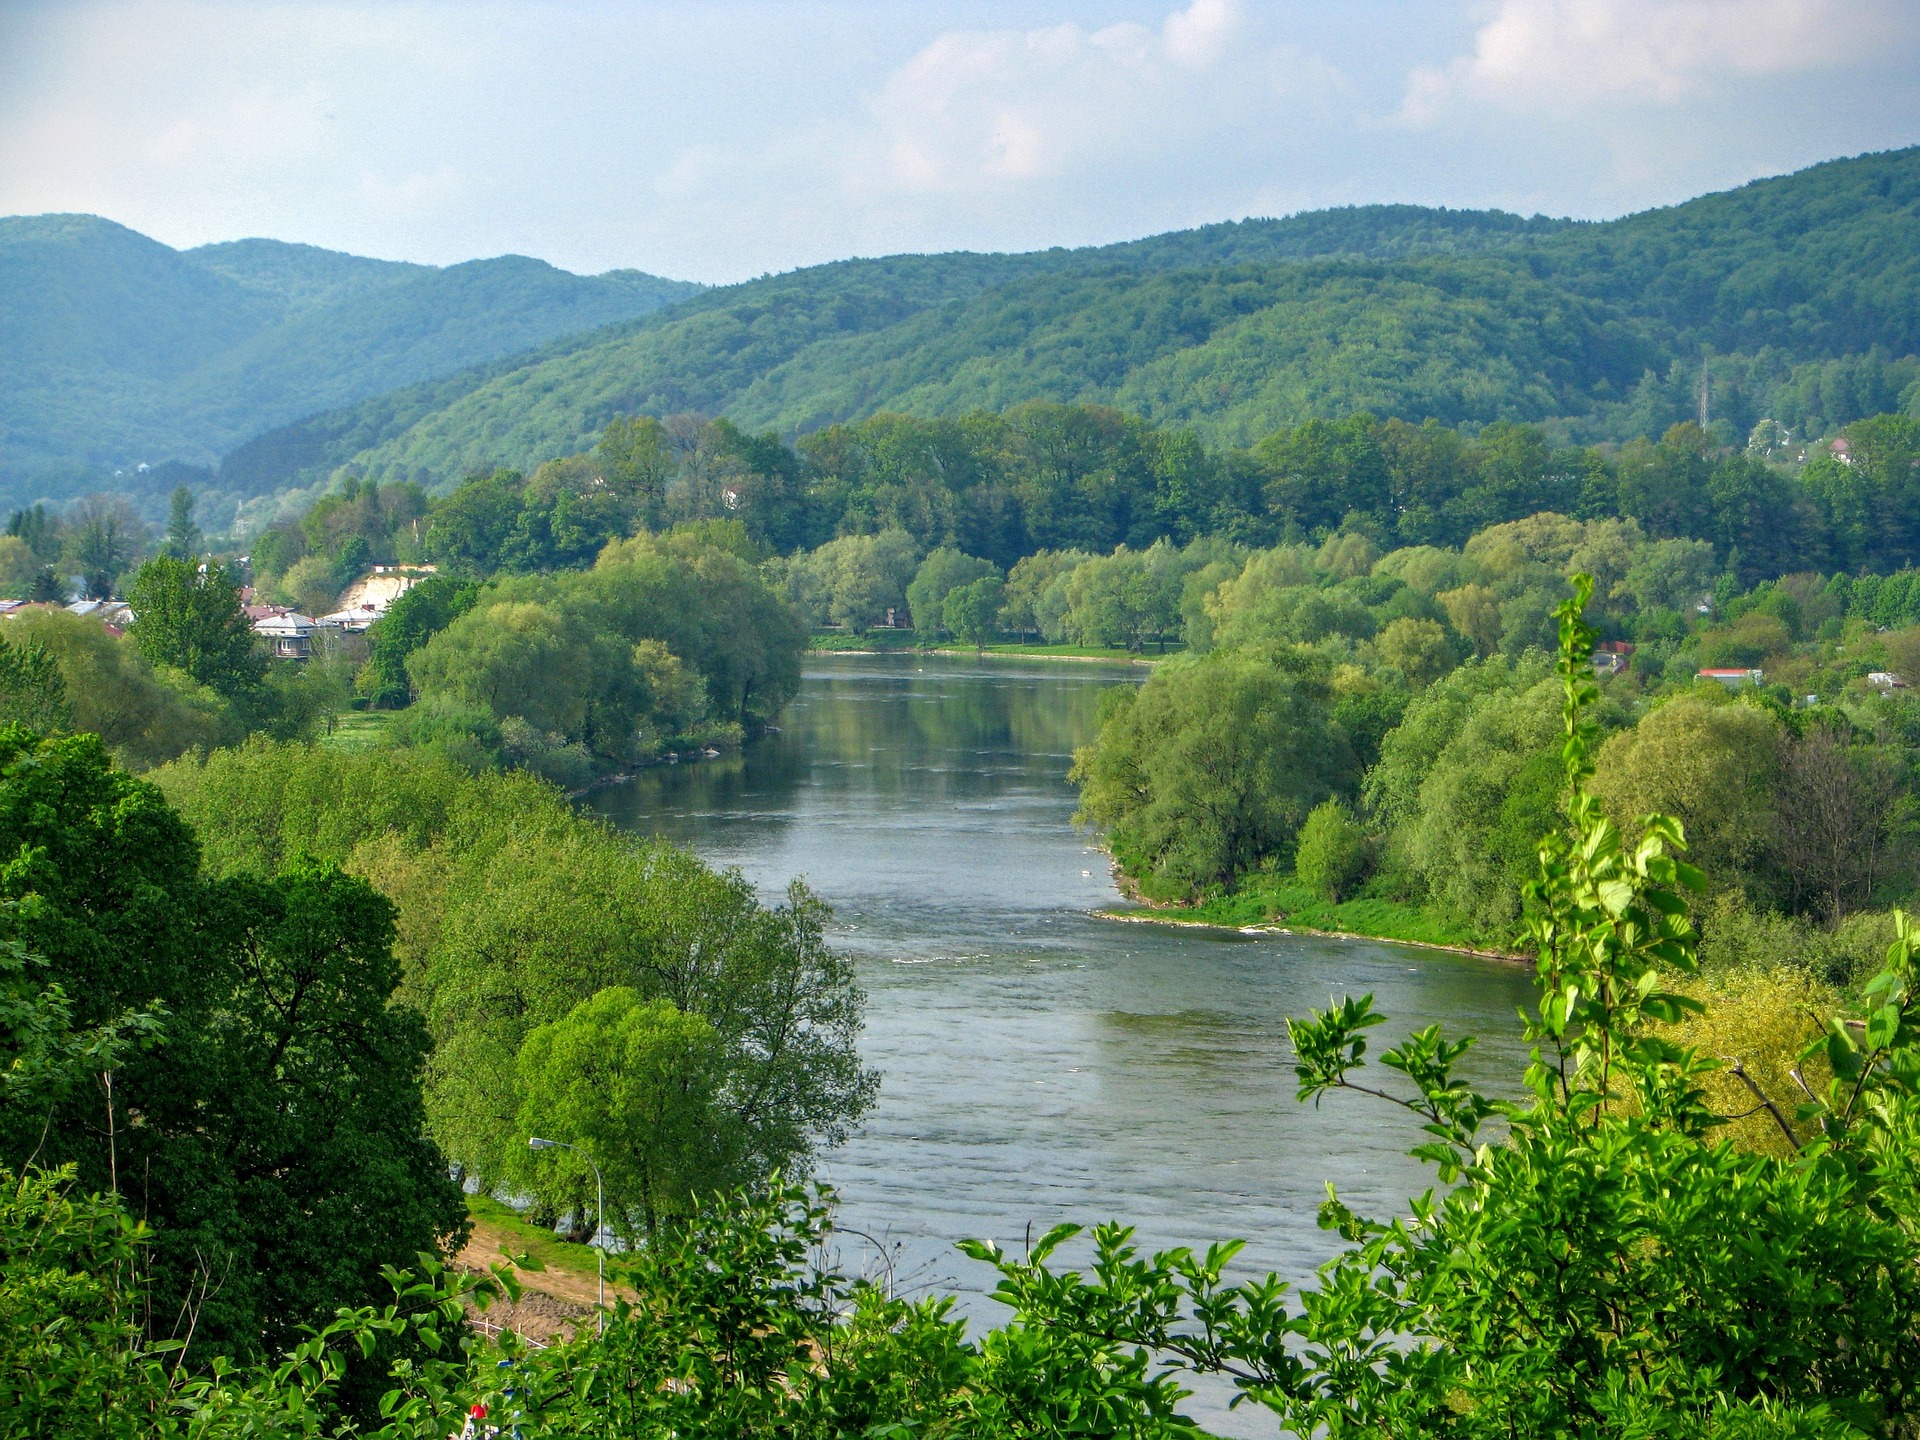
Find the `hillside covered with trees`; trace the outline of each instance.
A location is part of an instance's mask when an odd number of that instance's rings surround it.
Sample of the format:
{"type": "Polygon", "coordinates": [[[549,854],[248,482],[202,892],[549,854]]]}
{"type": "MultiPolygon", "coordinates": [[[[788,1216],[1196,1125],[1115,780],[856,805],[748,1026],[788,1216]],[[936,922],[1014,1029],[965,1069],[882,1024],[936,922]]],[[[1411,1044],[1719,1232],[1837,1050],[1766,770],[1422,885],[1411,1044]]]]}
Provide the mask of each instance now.
{"type": "Polygon", "coordinates": [[[1005,256],[907,256],[842,262],[731,286],[536,359],[328,415],[261,437],[235,458],[258,486],[312,484],[345,465],[361,476],[443,488],[475,468],[529,466],[584,447],[617,415],[699,413],[791,437],[886,411],[950,418],[1030,401],[1109,404],[1222,445],[1249,446],[1281,427],[1363,411],[1455,426],[1531,420],[1569,441],[1647,438],[1699,413],[1704,375],[1708,415],[1740,437],[1767,418],[1799,438],[1900,406],[1918,377],[1920,150],[1849,159],[1609,223],[1573,224],[1500,215],[1376,207],[1223,225],[1100,249],[1005,256]]]}
{"type": "Polygon", "coordinates": [[[442,268],[369,259],[257,238],[178,251],[105,220],[80,214],[0,218],[0,484],[15,503],[103,489],[158,500],[194,466],[203,487],[219,454],[275,425],[637,316],[695,293],[699,287],[626,270],[580,278],[526,257],[508,256],[442,268]]]}

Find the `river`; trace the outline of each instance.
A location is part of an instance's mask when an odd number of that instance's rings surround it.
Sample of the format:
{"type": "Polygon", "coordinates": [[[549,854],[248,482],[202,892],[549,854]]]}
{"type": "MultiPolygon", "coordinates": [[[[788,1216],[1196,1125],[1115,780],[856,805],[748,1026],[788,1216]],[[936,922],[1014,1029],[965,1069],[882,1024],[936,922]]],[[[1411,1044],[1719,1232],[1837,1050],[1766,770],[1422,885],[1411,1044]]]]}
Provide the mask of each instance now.
{"type": "MultiPolygon", "coordinates": [[[[1247,937],[1098,920],[1088,912],[1118,900],[1104,856],[1070,824],[1076,797],[1066,778],[1073,750],[1095,734],[1103,694],[1141,679],[1140,670],[1106,665],[878,656],[813,657],[781,731],[719,760],[655,768],[589,801],[618,825],[682,842],[719,866],[737,866],[772,900],[798,874],[835,908],[834,942],[853,955],[870,1000],[863,1055],[883,1076],[878,1103],[852,1139],[823,1158],[819,1173],[842,1192],[842,1222],[878,1238],[894,1253],[897,1278],[959,1292],[963,1311],[983,1321],[1005,1315],[981,1293],[992,1277],[951,1248],[960,1237],[991,1237],[1012,1248],[1060,1221],[1127,1220],[1148,1248],[1247,1238],[1239,1270],[1303,1279],[1340,1244],[1315,1224],[1328,1180],[1364,1213],[1396,1214],[1433,1176],[1404,1152],[1421,1138],[1405,1114],[1359,1094],[1332,1095],[1316,1108],[1297,1103],[1284,1022],[1345,994],[1371,991],[1393,1024],[1374,1032],[1373,1054],[1393,1037],[1430,1022],[1484,1037],[1467,1073],[1511,1094],[1521,1060],[1514,1013],[1531,992],[1526,971],[1499,962],[1387,944],[1297,936],[1247,937]]],[[[1210,1428],[1247,1433],[1248,1415],[1226,1418],[1202,1404],[1210,1428]]]]}

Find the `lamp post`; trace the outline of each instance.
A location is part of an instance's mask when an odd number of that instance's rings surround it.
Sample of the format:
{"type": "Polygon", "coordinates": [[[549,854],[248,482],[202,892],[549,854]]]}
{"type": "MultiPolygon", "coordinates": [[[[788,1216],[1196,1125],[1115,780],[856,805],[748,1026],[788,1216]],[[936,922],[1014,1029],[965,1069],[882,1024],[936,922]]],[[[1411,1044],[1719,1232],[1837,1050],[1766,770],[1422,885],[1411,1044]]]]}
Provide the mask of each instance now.
{"type": "Polygon", "coordinates": [[[604,1246],[602,1238],[604,1230],[604,1190],[600,1172],[592,1157],[580,1147],[564,1142],[538,1137],[530,1137],[528,1143],[530,1149],[566,1148],[586,1158],[596,1177],[596,1221],[595,1244],[599,1275],[599,1305],[596,1315],[596,1334],[603,1333],[605,1296],[604,1291],[604,1246]]]}

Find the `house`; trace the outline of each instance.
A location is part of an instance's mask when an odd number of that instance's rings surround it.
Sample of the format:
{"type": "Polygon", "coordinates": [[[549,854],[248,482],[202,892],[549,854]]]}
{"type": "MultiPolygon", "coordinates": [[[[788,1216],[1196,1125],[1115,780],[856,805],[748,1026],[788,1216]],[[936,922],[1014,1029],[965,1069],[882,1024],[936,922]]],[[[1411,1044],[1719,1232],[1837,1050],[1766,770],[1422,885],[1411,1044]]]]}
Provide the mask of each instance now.
{"type": "Polygon", "coordinates": [[[312,619],[292,610],[257,621],[252,627],[254,632],[268,641],[275,657],[304,660],[310,656],[314,637],[320,626],[312,619]]]}
{"type": "Polygon", "coordinates": [[[318,618],[319,625],[337,627],[346,633],[355,634],[363,632],[384,613],[385,606],[377,607],[373,601],[366,601],[355,607],[342,609],[318,618]]]}
{"type": "Polygon", "coordinates": [[[1621,641],[1605,641],[1596,645],[1592,658],[1592,666],[1597,676],[1607,677],[1619,674],[1627,669],[1635,647],[1632,643],[1621,641]]]}
{"type": "Polygon", "coordinates": [[[1895,673],[1883,671],[1868,672],[1865,678],[1869,685],[1884,692],[1900,689],[1908,688],[1907,682],[1895,673]]]}
{"type": "Polygon", "coordinates": [[[1757,685],[1763,682],[1763,671],[1759,669],[1715,668],[1704,668],[1696,671],[1696,679],[1715,681],[1730,689],[1737,689],[1749,685],[1757,685]]]}

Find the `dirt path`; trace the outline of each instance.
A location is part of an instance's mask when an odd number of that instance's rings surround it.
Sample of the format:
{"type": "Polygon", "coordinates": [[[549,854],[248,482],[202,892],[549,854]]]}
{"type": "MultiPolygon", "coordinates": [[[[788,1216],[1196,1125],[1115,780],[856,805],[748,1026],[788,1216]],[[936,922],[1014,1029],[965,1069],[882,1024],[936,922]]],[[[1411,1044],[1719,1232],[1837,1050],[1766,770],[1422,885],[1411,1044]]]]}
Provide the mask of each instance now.
{"type": "MultiPolygon", "coordinates": [[[[539,1271],[517,1271],[523,1291],[519,1304],[494,1303],[476,1320],[513,1330],[530,1340],[544,1342],[571,1330],[578,1322],[589,1321],[597,1299],[597,1277],[555,1267],[539,1271]]],[[[512,1249],[510,1236],[498,1226],[476,1218],[469,1240],[453,1262],[468,1271],[483,1272],[500,1259],[503,1244],[512,1249]]]]}

